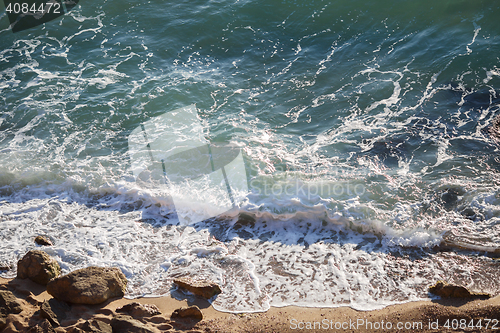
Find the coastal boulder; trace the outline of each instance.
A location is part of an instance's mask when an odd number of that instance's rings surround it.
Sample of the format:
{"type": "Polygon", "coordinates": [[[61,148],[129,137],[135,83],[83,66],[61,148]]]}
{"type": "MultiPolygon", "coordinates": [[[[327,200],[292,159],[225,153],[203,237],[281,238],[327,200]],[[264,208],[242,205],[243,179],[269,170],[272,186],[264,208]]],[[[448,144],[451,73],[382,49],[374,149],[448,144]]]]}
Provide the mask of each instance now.
{"type": "Polygon", "coordinates": [[[177,309],[172,313],[171,318],[192,318],[197,320],[201,320],[203,319],[203,315],[200,309],[195,305],[188,307],[183,307],[179,309],[177,309]]]}
{"type": "Polygon", "coordinates": [[[110,298],[115,297],[122,297],[126,290],[126,286],[127,282],[126,278],[119,268],[92,267],[88,267],[71,272],[72,273],[53,279],[47,286],[47,292],[57,299],[66,302],[78,304],[98,304],[104,302],[110,298]]]}
{"type": "Polygon", "coordinates": [[[38,235],[35,239],[35,243],[39,245],[46,246],[53,246],[53,244],[51,240],[47,237],[38,235]]]}
{"type": "Polygon", "coordinates": [[[484,293],[475,293],[471,292],[466,288],[462,286],[455,285],[449,284],[443,281],[439,281],[434,285],[429,288],[429,292],[441,297],[448,298],[474,298],[487,299],[491,297],[491,295],[484,293]]]}
{"type": "Polygon", "coordinates": [[[33,281],[40,284],[45,285],[52,279],[60,275],[61,271],[59,264],[46,253],[40,250],[29,251],[17,264],[17,278],[22,279],[28,278],[33,281]]]}
{"type": "Polygon", "coordinates": [[[137,302],[133,302],[125,305],[122,307],[117,309],[116,312],[126,313],[133,317],[134,318],[146,317],[150,317],[161,314],[161,313],[157,306],[152,304],[141,304],[137,302]]]}
{"type": "Polygon", "coordinates": [[[196,295],[209,299],[216,295],[221,293],[221,290],[218,284],[208,281],[195,281],[188,277],[183,277],[174,279],[174,284],[182,288],[191,292],[196,295]]]}

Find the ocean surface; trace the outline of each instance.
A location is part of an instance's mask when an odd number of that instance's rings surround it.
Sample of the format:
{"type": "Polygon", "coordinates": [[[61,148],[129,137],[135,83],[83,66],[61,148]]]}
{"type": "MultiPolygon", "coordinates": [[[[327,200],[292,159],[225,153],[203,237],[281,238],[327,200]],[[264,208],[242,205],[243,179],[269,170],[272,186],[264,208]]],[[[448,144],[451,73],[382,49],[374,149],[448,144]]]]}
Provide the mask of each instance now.
{"type": "MultiPolygon", "coordinates": [[[[36,247],[34,236],[47,235],[56,246],[43,248],[60,263],[64,273],[91,265],[120,267],[129,280],[127,297],[170,295],[190,298],[171,286],[173,278],[187,275],[213,280],[221,285],[223,293],[211,301],[216,309],[229,312],[256,312],[279,306],[344,307],[367,310],[431,297],[426,288],[440,279],[479,291],[499,294],[500,242],[500,145],[488,131],[500,108],[500,4],[496,1],[279,1],[275,0],[217,1],[149,1],[81,0],[71,11],[49,22],[13,33],[4,7],[0,9],[0,263],[14,267],[0,276],[15,277],[17,260],[36,247]],[[193,201],[176,201],[168,186],[138,181],[130,139],[147,123],[175,141],[195,128],[198,142],[236,146],[245,171],[240,176],[240,191],[227,206],[226,197],[211,196],[211,185],[198,178],[197,188],[185,186],[182,194],[221,204],[223,209],[215,213],[193,201]],[[161,128],[161,117],[170,117],[175,110],[190,110],[191,121],[161,128]]],[[[171,155],[162,166],[198,167],[183,156],[171,155]]]]}

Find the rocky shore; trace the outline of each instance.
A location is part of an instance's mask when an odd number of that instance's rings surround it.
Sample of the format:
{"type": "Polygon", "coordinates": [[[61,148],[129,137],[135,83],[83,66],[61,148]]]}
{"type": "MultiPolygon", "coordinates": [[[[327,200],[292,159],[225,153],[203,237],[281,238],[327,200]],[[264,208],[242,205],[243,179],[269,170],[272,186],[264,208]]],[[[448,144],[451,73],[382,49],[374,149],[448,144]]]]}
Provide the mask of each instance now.
{"type": "MultiPolygon", "coordinates": [[[[3,332],[145,332],[238,333],[307,332],[489,332],[484,326],[486,318],[500,320],[500,297],[495,297],[487,300],[449,299],[401,304],[374,311],[357,311],[347,307],[335,308],[302,308],[298,307],[272,308],[265,313],[232,314],[219,312],[213,309],[207,301],[200,298],[194,303],[189,303],[185,300],[181,301],[169,297],[129,299],[115,298],[98,305],[67,304],[62,306],[65,318],[61,316],[53,298],[44,287],[29,280],[11,279],[13,280],[0,279],[0,291],[12,293],[8,308],[12,312],[5,317],[2,313],[3,332]],[[387,329],[381,330],[367,329],[366,323],[391,322],[394,327],[398,323],[422,323],[422,329],[387,329]],[[468,325],[472,319],[476,326],[482,319],[483,329],[446,329],[446,320],[466,320],[468,325]],[[196,304],[204,316],[202,320],[195,317],[180,317],[172,314],[178,309],[188,307],[196,304]],[[335,323],[359,323],[362,319],[364,324],[354,329],[335,329],[335,323]],[[333,323],[333,329],[313,328],[307,330],[308,325],[326,322],[333,323]],[[51,323],[42,307],[52,309],[55,315],[50,317],[59,321],[59,325],[51,323]],[[437,329],[429,328],[429,321],[434,324],[437,320],[439,325],[437,329]]],[[[1,304],[2,309],[6,306],[1,304]]]]}
{"type": "Polygon", "coordinates": [[[198,281],[190,277],[180,277],[173,282],[175,286],[197,296],[195,302],[182,301],[167,297],[155,298],[125,299],[127,280],[119,268],[95,267],[83,268],[62,276],[59,264],[43,251],[35,250],[27,253],[18,263],[17,278],[9,280],[0,278],[0,332],[59,333],[107,332],[132,333],[182,332],[197,333],[203,332],[238,333],[301,332],[371,332],[375,331],[396,332],[482,332],[500,328],[500,298],[484,293],[474,293],[461,286],[456,286],[440,281],[429,287],[429,292],[437,296],[433,301],[409,303],[387,307],[381,310],[362,312],[345,307],[337,308],[300,308],[296,307],[272,308],[265,313],[228,314],[214,310],[207,299],[215,296],[222,291],[218,285],[209,281],[198,281]]]}
{"type": "MultiPolygon", "coordinates": [[[[125,300],[123,297],[126,291],[127,279],[120,269],[111,267],[86,267],[61,276],[61,269],[56,261],[41,249],[28,252],[17,264],[17,278],[12,280],[0,279],[0,331],[5,332],[49,333],[62,332],[76,333],[87,332],[128,332],[149,333],[182,331],[199,332],[196,327],[203,318],[203,313],[197,305],[182,306],[175,309],[161,310],[157,305],[125,300]],[[121,306],[108,307],[118,300],[121,306]]],[[[207,281],[198,281],[185,276],[175,281],[176,286],[205,300],[215,296],[221,292],[220,288],[217,284],[207,281]]],[[[51,242],[37,237],[35,243],[45,246],[51,246],[51,242]]]]}
{"type": "Polygon", "coordinates": [[[0,279],[0,332],[20,332],[39,333],[66,332],[70,333],[99,332],[109,333],[116,332],[132,332],[147,333],[170,332],[189,332],[193,333],[206,332],[217,332],[210,329],[206,331],[202,312],[196,304],[189,306],[183,302],[172,299],[150,299],[130,300],[119,297],[114,297],[98,304],[80,304],[61,301],[51,296],[44,287],[27,279],[23,280],[17,278],[12,280],[0,279]]]}

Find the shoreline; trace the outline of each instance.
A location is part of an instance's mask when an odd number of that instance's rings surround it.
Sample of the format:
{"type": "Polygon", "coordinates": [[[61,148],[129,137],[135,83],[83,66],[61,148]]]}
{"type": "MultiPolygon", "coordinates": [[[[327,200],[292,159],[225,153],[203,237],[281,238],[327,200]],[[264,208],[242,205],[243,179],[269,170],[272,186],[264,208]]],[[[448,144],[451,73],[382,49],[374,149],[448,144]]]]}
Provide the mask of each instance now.
{"type": "MultiPolygon", "coordinates": [[[[126,304],[137,302],[143,304],[155,304],[162,314],[149,318],[140,319],[142,322],[162,332],[188,332],[193,333],[209,332],[227,333],[338,332],[484,332],[493,328],[500,329],[500,296],[485,300],[447,299],[411,302],[388,306],[380,310],[360,311],[348,307],[328,308],[312,308],[289,306],[280,308],[272,307],[267,312],[235,314],[217,311],[205,300],[198,298],[193,302],[186,300],[178,300],[168,296],[162,297],[142,297],[137,299],[115,298],[99,305],[73,305],[71,314],[54,332],[65,332],[91,318],[97,318],[104,321],[110,321],[116,310],[126,304]],[[175,309],[196,304],[203,313],[204,318],[200,321],[186,320],[180,322],[170,319],[171,314],[175,309]],[[486,324],[488,319],[491,319],[488,330],[486,324]],[[449,329],[444,326],[448,320],[449,329]],[[174,325],[169,329],[161,329],[169,326],[174,325]],[[480,322],[482,327],[477,326],[480,322]]],[[[17,323],[7,326],[3,332],[21,332],[41,321],[36,312],[42,302],[51,298],[44,287],[28,280],[10,279],[0,278],[0,290],[11,290],[23,303],[23,312],[17,315],[10,315],[8,319],[17,323]]]]}

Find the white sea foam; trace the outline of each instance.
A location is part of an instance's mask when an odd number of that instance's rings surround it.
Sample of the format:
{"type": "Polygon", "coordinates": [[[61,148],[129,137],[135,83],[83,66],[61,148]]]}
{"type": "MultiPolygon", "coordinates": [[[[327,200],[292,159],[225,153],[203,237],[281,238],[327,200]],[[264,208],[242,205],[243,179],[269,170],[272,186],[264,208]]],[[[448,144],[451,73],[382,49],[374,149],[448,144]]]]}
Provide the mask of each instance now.
{"type": "MultiPolygon", "coordinates": [[[[440,232],[421,228],[392,228],[378,220],[360,219],[366,213],[355,200],[350,206],[347,199],[343,210],[332,213],[326,200],[311,204],[311,198],[257,198],[253,193],[238,209],[216,220],[210,220],[191,226],[180,226],[174,214],[163,217],[158,206],[168,203],[168,199],[138,188],[134,183],[104,187],[91,206],[87,193],[75,193],[66,181],[55,191],[58,195],[43,195],[35,189],[25,189],[2,203],[0,256],[13,264],[27,251],[36,247],[33,240],[37,234],[46,234],[54,240],[55,247],[43,248],[60,263],[64,273],[90,265],[120,267],[129,280],[128,297],[165,295],[171,293],[177,297],[190,297],[172,289],[172,279],[178,276],[190,275],[215,281],[222,286],[223,293],[213,300],[214,307],[222,311],[239,312],[263,311],[272,306],[294,305],[332,307],[347,305],[360,310],[374,309],[397,303],[427,298],[426,287],[431,280],[450,276],[454,263],[462,262],[462,278],[476,274],[479,266],[490,276],[490,261],[486,258],[471,260],[459,255],[422,254],[410,248],[429,247],[439,244],[441,236],[440,232]],[[30,194],[42,197],[28,200],[30,194]],[[470,267],[471,272],[468,276],[463,275],[470,267]]],[[[496,291],[496,286],[476,277],[474,286],[496,291]]],[[[15,270],[1,275],[7,277],[15,275],[15,270]]],[[[398,206],[399,210],[408,210],[406,206],[398,206]]]]}

